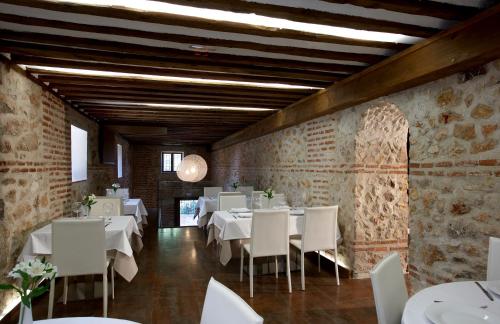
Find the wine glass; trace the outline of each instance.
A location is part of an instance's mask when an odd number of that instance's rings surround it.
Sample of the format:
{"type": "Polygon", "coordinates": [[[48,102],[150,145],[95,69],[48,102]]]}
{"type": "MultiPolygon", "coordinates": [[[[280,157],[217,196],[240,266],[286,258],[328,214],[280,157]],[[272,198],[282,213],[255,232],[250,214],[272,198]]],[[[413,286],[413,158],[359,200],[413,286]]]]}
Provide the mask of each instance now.
{"type": "Polygon", "coordinates": [[[74,202],[72,205],[72,210],[75,215],[76,213],[76,217],[78,218],[81,211],[82,203],[80,202],[74,202]]]}

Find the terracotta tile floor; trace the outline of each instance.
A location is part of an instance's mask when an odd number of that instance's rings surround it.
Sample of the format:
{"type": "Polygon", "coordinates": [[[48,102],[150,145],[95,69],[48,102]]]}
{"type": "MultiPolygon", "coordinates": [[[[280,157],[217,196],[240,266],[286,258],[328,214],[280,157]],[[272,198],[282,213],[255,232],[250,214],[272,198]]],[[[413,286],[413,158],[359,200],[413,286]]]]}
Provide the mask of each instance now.
{"type": "MultiPolygon", "coordinates": [[[[218,263],[214,247],[206,247],[205,233],[196,228],[178,228],[157,230],[152,226],[146,228],[143,251],[136,257],[139,268],[139,272],[132,282],[128,283],[118,276],[116,283],[116,299],[109,301],[109,316],[145,323],[199,323],[207,284],[212,275],[241,296],[260,314],[264,317],[266,323],[376,323],[376,316],[370,282],[369,280],[353,280],[342,278],[340,287],[336,286],[333,265],[327,261],[322,262],[322,272],[318,273],[314,255],[306,263],[306,292],[300,290],[300,272],[292,272],[292,294],[288,294],[286,277],[281,273],[278,279],[271,275],[257,276],[254,283],[255,287],[254,298],[250,301],[248,276],[240,284],[239,279],[239,259],[235,258],[225,267],[218,263]]],[[[102,299],[70,302],[66,305],[57,302],[54,309],[54,317],[79,316],[102,316],[102,299]]],[[[34,319],[45,319],[47,309],[47,295],[34,302],[34,319]]],[[[15,315],[10,319],[6,319],[1,323],[15,323],[15,315]]]]}

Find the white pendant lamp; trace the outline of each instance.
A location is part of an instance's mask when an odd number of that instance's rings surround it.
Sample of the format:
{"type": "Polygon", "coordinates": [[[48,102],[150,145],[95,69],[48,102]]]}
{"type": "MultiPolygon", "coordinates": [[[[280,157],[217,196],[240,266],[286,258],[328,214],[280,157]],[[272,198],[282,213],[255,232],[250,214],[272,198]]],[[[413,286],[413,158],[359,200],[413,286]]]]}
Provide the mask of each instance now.
{"type": "Polygon", "coordinates": [[[197,182],[202,180],[206,176],[208,167],[206,162],[200,155],[192,154],[185,157],[184,158],[178,168],[177,175],[180,180],[188,182],[197,182]]]}

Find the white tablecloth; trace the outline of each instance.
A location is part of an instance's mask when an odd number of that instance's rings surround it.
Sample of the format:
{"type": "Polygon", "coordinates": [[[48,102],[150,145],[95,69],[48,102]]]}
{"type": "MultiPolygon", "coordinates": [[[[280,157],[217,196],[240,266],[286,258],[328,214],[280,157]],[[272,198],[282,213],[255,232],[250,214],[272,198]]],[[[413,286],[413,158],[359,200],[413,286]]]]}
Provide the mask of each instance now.
{"type": "MultiPolygon", "coordinates": [[[[137,226],[135,219],[131,216],[112,216],[110,224],[105,227],[105,242],[107,251],[116,251],[114,265],[116,272],[128,281],[131,281],[136,274],[138,269],[132,252],[140,252],[142,245],[141,235],[137,226]]],[[[29,259],[39,255],[48,255],[52,254],[52,230],[51,223],[33,232],[29,235],[19,259],[29,259]]]]}
{"type": "Polygon", "coordinates": [[[109,318],[85,317],[72,317],[70,318],[59,318],[45,320],[35,321],[34,320],[34,324],[137,324],[139,323],[126,320],[109,318]]]}
{"type": "Polygon", "coordinates": [[[196,214],[198,217],[198,226],[201,227],[205,226],[207,223],[208,214],[214,212],[217,208],[217,198],[214,198],[202,196],[198,199],[196,206],[196,214]]]}
{"type": "MultiPolygon", "coordinates": [[[[225,265],[230,261],[232,254],[230,244],[231,240],[249,239],[251,236],[251,228],[252,218],[236,218],[230,213],[226,211],[215,211],[210,219],[208,223],[209,229],[209,235],[207,245],[216,239],[221,246],[220,262],[225,265]]],[[[303,219],[303,215],[290,215],[289,232],[290,235],[298,235],[302,233],[303,219]]],[[[337,225],[337,240],[341,240],[341,234],[337,225]]]]}
{"type": "Polygon", "coordinates": [[[141,199],[136,198],[132,198],[124,201],[124,214],[127,215],[131,215],[135,217],[137,224],[141,224],[145,225],[148,223],[147,220],[148,213],[141,199]]]}
{"type": "MultiPolygon", "coordinates": [[[[433,324],[425,317],[425,311],[428,306],[434,303],[435,300],[465,305],[473,307],[488,306],[487,310],[500,316],[500,298],[491,293],[495,300],[491,302],[475,283],[470,281],[447,283],[434,286],[424,289],[412,296],[408,301],[405,307],[402,320],[402,324],[433,324]]],[[[486,288],[488,282],[479,282],[486,288]]]]}

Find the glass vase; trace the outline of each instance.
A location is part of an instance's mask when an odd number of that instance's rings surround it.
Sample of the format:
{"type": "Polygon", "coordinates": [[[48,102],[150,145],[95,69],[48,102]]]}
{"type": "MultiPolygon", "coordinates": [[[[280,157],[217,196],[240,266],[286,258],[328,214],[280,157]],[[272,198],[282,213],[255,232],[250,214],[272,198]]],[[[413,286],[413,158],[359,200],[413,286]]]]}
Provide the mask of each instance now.
{"type": "Polygon", "coordinates": [[[19,319],[18,324],[33,324],[32,308],[27,306],[22,303],[20,304],[20,308],[19,319]]]}

